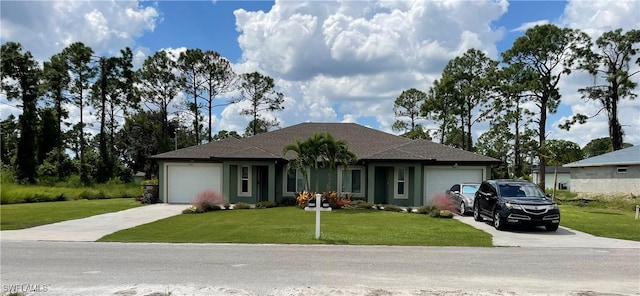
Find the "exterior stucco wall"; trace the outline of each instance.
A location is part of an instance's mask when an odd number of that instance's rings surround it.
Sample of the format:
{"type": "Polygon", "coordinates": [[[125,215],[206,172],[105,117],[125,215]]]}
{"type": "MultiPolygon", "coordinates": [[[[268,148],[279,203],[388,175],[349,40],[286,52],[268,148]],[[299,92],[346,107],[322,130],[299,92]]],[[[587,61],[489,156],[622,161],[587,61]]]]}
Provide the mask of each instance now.
{"type": "Polygon", "coordinates": [[[168,198],[166,192],[166,185],[164,181],[166,172],[165,171],[165,162],[163,161],[159,161],[158,164],[159,169],[158,176],[158,190],[159,198],[162,203],[168,203],[168,198]]]}
{"type": "Polygon", "coordinates": [[[640,194],[640,165],[632,166],[614,166],[592,167],[585,167],[571,168],[571,181],[570,190],[573,192],[598,193],[627,193],[640,194]],[[626,168],[626,173],[618,172],[618,168],[626,168]]]}
{"type": "Polygon", "coordinates": [[[228,199],[230,203],[236,203],[241,202],[253,204],[260,200],[276,201],[276,174],[275,163],[270,161],[225,161],[223,169],[223,182],[229,186],[224,186],[223,196],[228,199]],[[250,195],[246,196],[239,194],[239,168],[242,166],[246,166],[250,167],[250,195]],[[258,171],[259,167],[266,168],[264,173],[268,174],[265,178],[266,184],[261,184],[258,179],[258,171]],[[261,197],[262,192],[265,196],[261,197]]]}
{"type": "Polygon", "coordinates": [[[375,162],[366,164],[367,180],[367,187],[366,198],[368,202],[375,203],[381,203],[392,204],[402,206],[422,206],[422,201],[421,196],[423,195],[424,185],[422,181],[423,177],[422,172],[422,165],[418,163],[375,162]],[[407,174],[406,178],[407,186],[407,194],[405,198],[397,198],[394,194],[394,188],[396,168],[403,168],[407,169],[407,174]]]}
{"type": "MultiPolygon", "coordinates": [[[[559,185],[561,184],[565,184],[570,190],[571,184],[571,175],[568,173],[558,173],[557,180],[558,187],[555,188],[561,189],[563,188],[559,185]]],[[[552,171],[547,171],[545,174],[545,189],[552,190],[553,188],[554,182],[554,172],[552,171]]],[[[540,184],[539,172],[535,172],[532,177],[532,182],[536,184],[540,184]]]]}

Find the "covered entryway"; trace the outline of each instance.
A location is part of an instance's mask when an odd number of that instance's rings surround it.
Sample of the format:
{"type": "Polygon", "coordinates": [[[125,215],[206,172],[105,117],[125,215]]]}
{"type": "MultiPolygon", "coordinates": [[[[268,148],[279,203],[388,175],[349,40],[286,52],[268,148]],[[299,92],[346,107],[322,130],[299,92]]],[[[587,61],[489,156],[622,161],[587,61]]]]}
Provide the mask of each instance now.
{"type": "Polygon", "coordinates": [[[468,182],[481,183],[484,179],[485,172],[485,167],[463,167],[441,166],[439,167],[425,167],[424,171],[425,197],[426,199],[437,193],[443,193],[456,183],[461,183],[468,182]]]}
{"type": "Polygon", "coordinates": [[[170,163],[165,165],[165,180],[164,184],[167,184],[166,193],[166,201],[169,203],[178,203],[187,204],[192,202],[198,193],[207,190],[213,190],[222,193],[222,164],[214,163],[178,163],[172,164],[170,163]]]}

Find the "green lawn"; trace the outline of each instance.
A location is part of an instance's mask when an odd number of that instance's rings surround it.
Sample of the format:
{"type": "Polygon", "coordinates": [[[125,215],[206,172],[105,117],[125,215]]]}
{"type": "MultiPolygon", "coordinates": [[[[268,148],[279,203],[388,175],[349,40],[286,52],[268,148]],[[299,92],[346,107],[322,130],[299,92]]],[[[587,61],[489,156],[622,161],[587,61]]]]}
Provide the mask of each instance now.
{"type": "Polygon", "coordinates": [[[492,246],[492,239],[490,235],[453,219],[432,218],[426,215],[400,213],[371,210],[341,210],[322,213],[321,240],[315,240],[315,214],[293,207],[276,208],[255,210],[229,210],[195,214],[180,215],[152,223],[121,231],[103,237],[98,241],[139,242],[214,243],[263,243],[286,244],[333,244],[378,245],[445,246],[492,246]]]}
{"type": "Polygon", "coordinates": [[[622,239],[640,241],[640,220],[635,220],[635,212],[626,210],[626,211],[594,207],[589,206],[585,207],[570,205],[561,205],[561,225],[597,236],[622,239]]]}
{"type": "Polygon", "coordinates": [[[54,202],[0,205],[0,230],[10,230],[27,228],[47,224],[68,220],[82,218],[99,214],[118,211],[142,205],[133,198],[121,199],[89,200],[81,200],[54,202]]]}

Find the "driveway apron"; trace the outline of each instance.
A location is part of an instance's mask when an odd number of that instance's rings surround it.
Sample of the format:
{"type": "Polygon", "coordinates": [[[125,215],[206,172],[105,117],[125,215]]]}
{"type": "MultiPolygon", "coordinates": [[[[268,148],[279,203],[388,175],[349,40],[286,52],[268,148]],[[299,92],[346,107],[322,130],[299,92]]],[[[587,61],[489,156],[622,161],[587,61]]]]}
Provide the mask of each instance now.
{"type": "Polygon", "coordinates": [[[153,204],[111,213],[102,214],[80,219],[71,220],[19,230],[14,230],[0,231],[0,240],[39,241],[95,241],[108,234],[121,230],[152,222],[180,214],[186,205],[164,204],[153,204]]]}
{"type": "Polygon", "coordinates": [[[492,235],[494,246],[517,247],[565,248],[629,248],[640,249],[640,242],[625,240],[599,237],[589,234],[561,226],[557,231],[546,231],[544,227],[520,228],[510,227],[503,231],[496,230],[493,226],[491,221],[487,222],[478,222],[469,216],[454,216],[455,219],[492,235]]]}

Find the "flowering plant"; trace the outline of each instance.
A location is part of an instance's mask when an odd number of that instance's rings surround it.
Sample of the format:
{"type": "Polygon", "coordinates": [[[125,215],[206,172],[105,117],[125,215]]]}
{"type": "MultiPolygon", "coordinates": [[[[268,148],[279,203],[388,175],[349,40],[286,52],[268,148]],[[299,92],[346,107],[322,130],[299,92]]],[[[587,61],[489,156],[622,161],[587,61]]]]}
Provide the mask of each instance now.
{"type": "MultiPolygon", "coordinates": [[[[327,199],[332,208],[338,209],[351,206],[351,199],[352,195],[348,194],[344,195],[345,196],[340,195],[335,191],[330,191],[328,192],[322,193],[322,197],[327,199]]],[[[315,192],[310,192],[305,191],[296,193],[296,201],[299,207],[303,207],[307,205],[310,200],[315,197],[315,192]]]]}
{"type": "Polygon", "coordinates": [[[304,191],[302,192],[300,192],[296,193],[296,201],[298,205],[305,206],[308,204],[309,200],[315,196],[314,192],[310,192],[304,191]]]}

